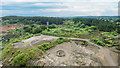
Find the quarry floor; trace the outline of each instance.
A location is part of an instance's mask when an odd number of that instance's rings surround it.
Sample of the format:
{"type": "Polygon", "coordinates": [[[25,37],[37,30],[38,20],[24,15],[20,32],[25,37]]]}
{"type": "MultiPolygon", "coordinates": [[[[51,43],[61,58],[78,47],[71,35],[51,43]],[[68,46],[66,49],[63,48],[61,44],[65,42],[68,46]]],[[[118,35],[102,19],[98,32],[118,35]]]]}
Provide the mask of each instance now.
{"type": "MultiPolygon", "coordinates": [[[[64,37],[66,38],[73,39],[69,42],[65,42],[54,47],[50,49],[46,52],[43,54],[42,58],[33,61],[33,65],[37,65],[42,66],[40,65],[51,66],[118,66],[118,53],[115,52],[108,48],[99,46],[91,42],[88,41],[90,40],[77,38],[64,37]],[[84,41],[85,41],[89,44],[86,46],[80,44],[84,41]],[[78,44],[75,43],[77,40],[78,44]]],[[[39,36],[31,37],[31,38],[24,40],[20,41],[22,42],[15,43],[13,44],[14,48],[32,47],[36,46],[45,42],[48,42],[56,39],[60,37],[49,36],[45,35],[41,35],[39,36]]]]}

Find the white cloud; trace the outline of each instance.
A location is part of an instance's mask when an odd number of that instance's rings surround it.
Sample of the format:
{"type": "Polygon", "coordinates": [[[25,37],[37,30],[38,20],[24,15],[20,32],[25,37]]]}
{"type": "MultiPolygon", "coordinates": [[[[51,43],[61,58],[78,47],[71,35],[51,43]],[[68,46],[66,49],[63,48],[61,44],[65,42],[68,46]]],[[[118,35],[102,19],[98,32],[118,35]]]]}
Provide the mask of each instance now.
{"type": "Polygon", "coordinates": [[[105,15],[102,13],[109,12],[107,13],[112,12],[113,12],[115,13],[110,15],[116,15],[117,11],[117,8],[115,8],[117,4],[115,6],[114,3],[107,3],[103,2],[99,3],[93,2],[90,3],[86,2],[78,3],[74,2],[76,3],[72,3],[66,2],[68,3],[63,3],[64,6],[67,6],[67,8],[63,8],[57,9],[59,8],[55,9],[57,8],[51,9],[43,9],[38,11],[46,12],[50,12],[48,13],[55,12],[61,14],[62,12],[66,12],[66,14],[70,13],[71,15],[75,14],[73,15],[83,15],[84,14],[86,16],[90,16],[88,15],[93,16],[98,16],[105,15]]]}
{"type": "MultiPolygon", "coordinates": [[[[55,16],[53,15],[64,16],[62,15],[66,16],[64,15],[70,16],[81,15],[90,16],[88,15],[93,16],[97,16],[104,15],[103,13],[108,12],[113,12],[113,14],[111,14],[112,15],[116,15],[118,10],[117,11],[117,0],[104,0],[106,2],[103,2],[103,0],[81,0],[77,1],[79,0],[63,0],[65,1],[61,0],[57,1],[57,3],[39,3],[40,2],[52,2],[56,0],[28,0],[30,1],[26,0],[2,0],[4,1],[3,4],[4,5],[12,4],[22,2],[20,3],[25,2],[32,2],[35,4],[31,4],[26,6],[27,5],[21,5],[27,7],[35,5],[33,6],[49,6],[47,7],[57,6],[62,7],[60,6],[65,6],[65,8],[53,8],[39,9],[35,9],[32,11],[24,11],[24,9],[22,10],[14,10],[4,11],[4,14],[24,14],[22,15],[28,14],[29,16],[29,14],[44,15],[51,15],[55,16]],[[34,3],[34,2],[38,2],[38,3],[34,3]],[[116,1],[116,2],[112,2],[115,1],[116,1]]],[[[111,15],[110,14],[105,14],[108,15],[111,15]]]]}
{"type": "Polygon", "coordinates": [[[31,5],[38,6],[63,6],[63,4],[59,3],[36,3],[31,5]]]}
{"type": "Polygon", "coordinates": [[[40,3],[36,3],[32,5],[39,6],[51,6],[52,4],[40,3]]]}
{"type": "Polygon", "coordinates": [[[119,2],[119,0],[91,0],[91,2],[119,2]]]}
{"type": "Polygon", "coordinates": [[[2,0],[2,2],[119,2],[119,0],[2,0]]]}
{"type": "Polygon", "coordinates": [[[118,11],[118,8],[112,8],[109,10],[116,11],[114,12],[118,11]]]}

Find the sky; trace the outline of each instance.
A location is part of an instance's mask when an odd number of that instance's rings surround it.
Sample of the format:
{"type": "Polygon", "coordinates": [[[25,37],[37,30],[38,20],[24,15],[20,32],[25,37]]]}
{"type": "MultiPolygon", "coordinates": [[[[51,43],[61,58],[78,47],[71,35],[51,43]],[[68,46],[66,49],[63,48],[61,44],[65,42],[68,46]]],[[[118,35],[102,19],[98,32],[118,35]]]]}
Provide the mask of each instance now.
{"type": "Polygon", "coordinates": [[[117,16],[118,14],[118,4],[119,0],[2,0],[0,4],[0,15],[1,17],[6,16],[12,16],[10,15],[15,16],[45,16],[60,17],[77,16],[117,16]]]}

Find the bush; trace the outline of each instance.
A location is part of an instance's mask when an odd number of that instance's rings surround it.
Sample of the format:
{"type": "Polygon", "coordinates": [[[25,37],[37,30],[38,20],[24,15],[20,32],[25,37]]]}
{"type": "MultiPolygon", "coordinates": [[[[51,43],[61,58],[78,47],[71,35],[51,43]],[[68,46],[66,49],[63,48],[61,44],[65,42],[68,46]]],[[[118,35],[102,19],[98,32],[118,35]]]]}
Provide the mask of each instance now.
{"type": "Polygon", "coordinates": [[[44,43],[40,45],[38,45],[38,48],[43,50],[44,51],[49,49],[50,48],[49,43],[44,43]]]}
{"type": "Polygon", "coordinates": [[[64,42],[69,42],[70,40],[66,38],[60,38],[55,41],[57,42],[55,43],[60,44],[64,42]]]}
{"type": "Polygon", "coordinates": [[[104,32],[102,33],[105,38],[111,38],[118,35],[118,33],[116,32],[104,32]]]}
{"type": "Polygon", "coordinates": [[[13,43],[20,42],[21,40],[17,38],[13,40],[13,43]]]}
{"type": "Polygon", "coordinates": [[[56,24],[52,24],[52,25],[47,26],[50,28],[56,28],[58,26],[56,24]]]}
{"type": "Polygon", "coordinates": [[[19,53],[18,55],[14,57],[12,62],[10,63],[14,66],[26,66],[27,64],[27,60],[31,59],[30,58],[30,55],[27,53],[19,53]]]}
{"type": "Polygon", "coordinates": [[[2,57],[7,57],[8,54],[12,51],[13,47],[11,46],[7,46],[3,49],[2,53],[2,57]]]}
{"type": "Polygon", "coordinates": [[[57,45],[58,44],[60,44],[64,42],[69,42],[71,40],[64,38],[60,38],[58,39],[48,43],[44,43],[40,45],[38,45],[38,48],[44,51],[45,51],[57,45]]]}
{"type": "Polygon", "coordinates": [[[17,50],[13,55],[14,57],[23,52],[19,50],[17,50]]]}
{"type": "Polygon", "coordinates": [[[86,41],[85,41],[80,44],[82,45],[86,45],[87,46],[88,45],[86,41]]]}
{"type": "Polygon", "coordinates": [[[26,34],[25,36],[24,34],[24,39],[29,39],[27,38],[33,37],[33,34],[26,34]]]}
{"type": "Polygon", "coordinates": [[[92,42],[96,44],[102,46],[106,46],[104,45],[106,44],[101,41],[97,39],[91,39],[92,42]]]}

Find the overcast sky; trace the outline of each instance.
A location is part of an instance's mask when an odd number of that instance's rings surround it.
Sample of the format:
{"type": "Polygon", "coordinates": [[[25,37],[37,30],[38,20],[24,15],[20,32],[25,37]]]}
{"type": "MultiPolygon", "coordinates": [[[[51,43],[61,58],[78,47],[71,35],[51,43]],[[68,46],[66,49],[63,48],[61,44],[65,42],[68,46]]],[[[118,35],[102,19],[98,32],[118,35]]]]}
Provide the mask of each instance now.
{"type": "Polygon", "coordinates": [[[1,14],[0,15],[3,16],[8,16],[12,15],[23,16],[117,16],[118,14],[118,1],[120,0],[28,0],[30,1],[26,0],[3,0],[0,4],[0,6],[3,6],[0,9],[0,13],[3,13],[1,14]]]}

